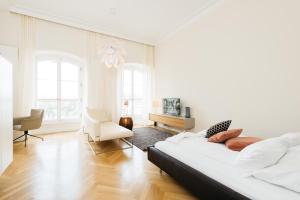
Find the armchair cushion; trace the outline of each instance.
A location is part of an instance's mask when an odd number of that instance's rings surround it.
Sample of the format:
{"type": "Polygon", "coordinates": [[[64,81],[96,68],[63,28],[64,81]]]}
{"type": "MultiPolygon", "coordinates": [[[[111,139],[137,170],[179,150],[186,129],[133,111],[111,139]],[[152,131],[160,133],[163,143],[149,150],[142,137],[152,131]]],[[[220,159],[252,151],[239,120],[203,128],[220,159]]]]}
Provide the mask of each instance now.
{"type": "Polygon", "coordinates": [[[21,126],[23,131],[28,130],[32,130],[40,128],[41,124],[41,118],[39,117],[31,117],[29,118],[23,119],[21,122],[21,126]]]}
{"type": "Polygon", "coordinates": [[[111,140],[120,138],[124,138],[133,136],[133,132],[132,131],[121,126],[113,122],[105,122],[101,124],[101,130],[100,141],[111,140]]]}
{"type": "Polygon", "coordinates": [[[32,109],[31,111],[31,115],[26,117],[18,117],[13,119],[13,125],[14,130],[21,131],[27,131],[31,130],[38,129],[40,128],[42,123],[44,112],[44,110],[42,109],[32,109]]]}
{"type": "Polygon", "coordinates": [[[116,139],[129,137],[133,136],[133,132],[132,131],[121,126],[120,126],[112,121],[110,115],[106,112],[107,111],[94,109],[86,108],[85,117],[84,115],[85,130],[94,141],[103,141],[116,139]]]}

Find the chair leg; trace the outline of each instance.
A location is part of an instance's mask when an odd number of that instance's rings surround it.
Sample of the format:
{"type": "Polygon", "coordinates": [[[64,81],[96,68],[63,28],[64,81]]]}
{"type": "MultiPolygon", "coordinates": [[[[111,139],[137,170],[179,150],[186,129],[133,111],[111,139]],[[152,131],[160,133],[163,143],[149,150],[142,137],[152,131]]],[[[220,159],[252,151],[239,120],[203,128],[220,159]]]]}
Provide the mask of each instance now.
{"type": "Polygon", "coordinates": [[[14,139],[13,141],[15,141],[25,136],[25,134],[22,135],[14,139]]]}
{"type": "Polygon", "coordinates": [[[14,139],[13,141],[15,141],[23,137],[25,137],[24,143],[25,141],[25,148],[27,145],[28,136],[29,136],[41,139],[43,141],[45,140],[41,137],[29,134],[28,131],[24,131],[24,134],[14,139]]]}
{"type": "Polygon", "coordinates": [[[130,143],[125,139],[121,138],[122,141],[126,144],[127,144],[127,147],[119,148],[113,150],[107,151],[98,151],[93,147],[92,143],[96,144],[95,143],[97,142],[93,141],[94,140],[90,137],[89,133],[87,139],[88,139],[88,143],[91,149],[95,155],[100,154],[108,153],[122,150],[129,149],[129,148],[133,149],[133,145],[130,143]],[[91,138],[92,140],[89,139],[91,138]]]}
{"type": "Polygon", "coordinates": [[[28,145],[26,144],[27,142],[27,133],[25,133],[25,147],[28,145]]]}
{"type": "Polygon", "coordinates": [[[128,140],[124,139],[126,138],[121,138],[122,141],[126,143],[126,144],[130,146],[130,148],[133,148],[133,140],[131,144],[128,140]]]}
{"type": "Polygon", "coordinates": [[[41,137],[29,134],[26,134],[29,136],[41,139],[43,141],[45,140],[41,137]]]}

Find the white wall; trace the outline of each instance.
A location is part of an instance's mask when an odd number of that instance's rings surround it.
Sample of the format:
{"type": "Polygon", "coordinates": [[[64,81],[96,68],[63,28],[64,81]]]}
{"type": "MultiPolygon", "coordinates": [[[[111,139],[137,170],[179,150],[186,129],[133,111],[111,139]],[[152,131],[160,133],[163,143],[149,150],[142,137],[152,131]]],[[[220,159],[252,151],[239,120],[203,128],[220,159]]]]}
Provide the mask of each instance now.
{"type": "Polygon", "coordinates": [[[19,38],[20,24],[19,15],[13,14],[11,14],[7,11],[0,8],[0,44],[5,45],[17,47],[19,42],[19,38]]]}
{"type": "MultiPolygon", "coordinates": [[[[14,86],[14,105],[17,105],[17,101],[20,97],[18,94],[17,90],[18,80],[19,80],[18,73],[19,69],[17,57],[19,43],[20,21],[20,17],[19,15],[11,14],[6,10],[4,10],[0,8],[0,49],[4,49],[1,47],[10,48],[10,53],[9,58],[11,58],[10,61],[13,65],[14,83],[13,88],[14,86]]],[[[15,111],[19,108],[15,107],[14,110],[14,114],[15,116],[15,111]]]]}
{"type": "Polygon", "coordinates": [[[4,54],[5,54],[4,49],[1,48],[0,51],[0,125],[1,129],[0,134],[0,176],[8,166],[13,160],[13,147],[12,142],[13,144],[12,129],[12,107],[13,109],[12,103],[13,88],[12,85],[12,64],[5,59],[4,54]]]}
{"type": "Polygon", "coordinates": [[[300,77],[300,20],[300,0],[289,0],[285,1],[279,0],[226,0],[219,3],[185,27],[171,36],[156,47],[156,92],[157,98],[166,97],[180,97],[183,102],[183,106],[191,106],[192,114],[196,119],[196,130],[204,129],[221,120],[233,119],[232,128],[244,128],[245,133],[264,137],[281,134],[290,131],[300,131],[300,77]]]}

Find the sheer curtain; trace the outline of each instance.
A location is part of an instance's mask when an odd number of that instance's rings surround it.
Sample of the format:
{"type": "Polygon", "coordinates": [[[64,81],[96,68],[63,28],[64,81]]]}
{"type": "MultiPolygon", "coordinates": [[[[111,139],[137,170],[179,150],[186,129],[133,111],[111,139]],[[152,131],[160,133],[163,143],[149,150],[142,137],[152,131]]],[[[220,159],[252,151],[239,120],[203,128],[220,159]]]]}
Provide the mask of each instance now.
{"type": "Polygon", "coordinates": [[[154,47],[150,46],[146,46],[145,49],[145,64],[147,68],[148,79],[147,80],[148,87],[149,89],[147,93],[147,110],[146,112],[147,116],[145,117],[145,121],[144,121],[146,125],[152,124],[153,122],[149,120],[148,114],[152,111],[152,101],[154,100],[155,96],[155,72],[155,66],[154,61],[155,63],[154,52],[154,47]]]}
{"type": "Polygon", "coordinates": [[[98,109],[102,109],[103,105],[103,94],[101,94],[103,91],[103,72],[101,64],[98,60],[97,57],[97,34],[92,32],[87,32],[86,55],[85,81],[84,94],[84,103],[86,107],[88,107],[98,109]]]}
{"type": "Polygon", "coordinates": [[[31,17],[21,15],[21,30],[20,34],[19,57],[19,61],[18,72],[16,77],[14,77],[17,90],[18,90],[17,95],[19,96],[15,96],[16,100],[15,110],[17,115],[28,115],[30,111],[34,104],[34,80],[35,80],[34,76],[35,72],[34,63],[34,55],[36,43],[35,41],[36,27],[36,19],[31,17]]]}
{"type": "Polygon", "coordinates": [[[116,98],[117,96],[115,90],[116,90],[117,78],[118,69],[112,68],[107,68],[101,61],[101,57],[100,53],[102,49],[110,38],[97,33],[87,31],[86,56],[85,80],[84,83],[85,87],[84,98],[84,107],[87,107],[95,109],[104,110],[110,114],[116,122],[118,114],[117,115],[116,98]]]}

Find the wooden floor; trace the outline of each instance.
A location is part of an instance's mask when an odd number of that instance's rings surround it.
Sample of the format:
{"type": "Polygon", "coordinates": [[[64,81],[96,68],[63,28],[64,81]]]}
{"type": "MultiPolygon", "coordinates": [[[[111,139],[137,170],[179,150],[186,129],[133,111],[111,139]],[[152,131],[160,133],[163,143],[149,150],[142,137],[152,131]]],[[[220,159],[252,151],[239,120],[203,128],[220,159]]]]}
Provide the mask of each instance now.
{"type": "MultiPolygon", "coordinates": [[[[137,148],[130,149],[102,154],[94,156],[87,142],[87,136],[79,133],[61,133],[44,136],[45,141],[43,142],[37,139],[30,138],[27,148],[24,148],[24,143],[18,143],[14,144],[14,161],[0,178],[0,199],[25,200],[53,200],[102,199],[108,200],[119,199],[125,200],[133,199],[158,200],[162,199],[171,200],[185,200],[196,199],[165,173],[161,175],[158,168],[149,162],[146,154],[137,148]]],[[[103,144],[106,151],[109,145],[113,148],[120,144],[116,142],[111,144],[107,143],[103,144]]]]}

